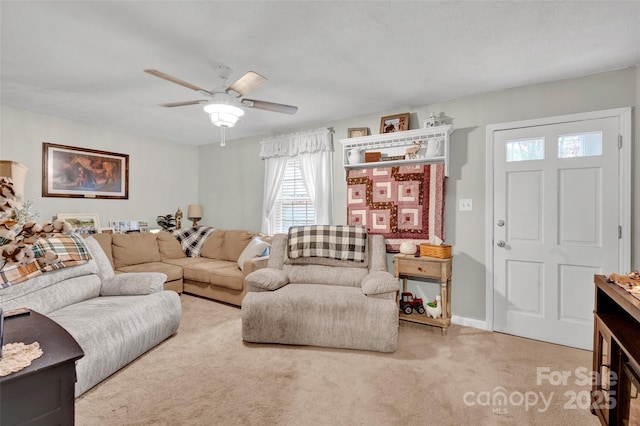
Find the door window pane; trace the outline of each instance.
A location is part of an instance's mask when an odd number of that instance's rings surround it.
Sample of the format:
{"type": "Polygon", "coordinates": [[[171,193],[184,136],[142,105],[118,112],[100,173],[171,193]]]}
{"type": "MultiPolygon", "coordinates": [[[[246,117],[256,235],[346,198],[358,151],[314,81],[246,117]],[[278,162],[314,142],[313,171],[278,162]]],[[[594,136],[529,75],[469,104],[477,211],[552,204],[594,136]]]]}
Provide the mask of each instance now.
{"type": "Polygon", "coordinates": [[[519,161],[538,160],[544,159],[544,138],[537,138],[535,139],[512,140],[506,141],[506,161],[509,162],[519,161]]]}
{"type": "Polygon", "coordinates": [[[592,133],[588,133],[558,136],[558,158],[567,158],[593,156],[602,156],[602,132],[594,132],[592,133]]]}

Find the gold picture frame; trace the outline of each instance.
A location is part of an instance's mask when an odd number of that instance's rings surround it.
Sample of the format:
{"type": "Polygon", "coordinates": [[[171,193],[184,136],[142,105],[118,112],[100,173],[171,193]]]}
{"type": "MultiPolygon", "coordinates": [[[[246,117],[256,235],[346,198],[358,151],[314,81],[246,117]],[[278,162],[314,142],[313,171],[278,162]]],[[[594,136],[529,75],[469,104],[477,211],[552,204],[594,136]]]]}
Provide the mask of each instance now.
{"type": "Polygon", "coordinates": [[[387,133],[397,132],[409,130],[409,119],[410,113],[405,113],[387,116],[381,118],[380,130],[380,134],[387,133]]]}
{"type": "Polygon", "coordinates": [[[348,128],[348,138],[358,137],[367,136],[370,134],[370,129],[367,127],[362,127],[358,128],[348,128]]]}
{"type": "Polygon", "coordinates": [[[43,160],[42,187],[42,197],[48,197],[119,199],[128,199],[129,155],[43,142],[42,152],[43,160]]]}

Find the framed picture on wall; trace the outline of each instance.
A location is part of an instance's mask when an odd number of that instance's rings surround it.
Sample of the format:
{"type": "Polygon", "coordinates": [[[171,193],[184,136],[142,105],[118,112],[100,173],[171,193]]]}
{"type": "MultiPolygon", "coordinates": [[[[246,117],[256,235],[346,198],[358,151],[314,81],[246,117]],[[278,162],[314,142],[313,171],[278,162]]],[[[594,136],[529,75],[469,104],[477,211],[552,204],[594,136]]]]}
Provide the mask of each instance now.
{"type": "Polygon", "coordinates": [[[58,213],[57,218],[59,220],[63,220],[71,224],[73,228],[73,232],[81,234],[95,234],[101,232],[99,213],[58,213]]]}
{"type": "Polygon", "coordinates": [[[381,120],[380,130],[380,134],[396,132],[409,130],[409,112],[400,114],[382,117],[381,120]]]}
{"type": "Polygon", "coordinates": [[[358,137],[367,136],[369,135],[369,128],[367,127],[363,127],[359,128],[348,128],[348,138],[358,137]]]}
{"type": "Polygon", "coordinates": [[[43,158],[42,197],[98,198],[109,199],[128,199],[129,155],[48,143],[44,142],[42,152],[43,158]]]}

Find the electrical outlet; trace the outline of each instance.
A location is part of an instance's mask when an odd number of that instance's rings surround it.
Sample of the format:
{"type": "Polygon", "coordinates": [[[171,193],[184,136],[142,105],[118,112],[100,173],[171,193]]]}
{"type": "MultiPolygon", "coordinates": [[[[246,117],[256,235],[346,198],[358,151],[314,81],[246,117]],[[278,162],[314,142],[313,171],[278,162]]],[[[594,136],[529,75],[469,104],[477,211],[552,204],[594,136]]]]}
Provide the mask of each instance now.
{"type": "Polygon", "coordinates": [[[459,199],[459,211],[472,211],[472,199],[459,199]]]}

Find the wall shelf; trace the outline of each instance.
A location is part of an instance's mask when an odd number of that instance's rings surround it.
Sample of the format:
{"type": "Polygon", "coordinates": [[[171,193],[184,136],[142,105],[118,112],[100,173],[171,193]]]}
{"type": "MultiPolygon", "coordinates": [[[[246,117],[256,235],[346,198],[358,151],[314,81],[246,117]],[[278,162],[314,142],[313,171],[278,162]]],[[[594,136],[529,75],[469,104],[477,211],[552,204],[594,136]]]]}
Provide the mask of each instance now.
{"type": "Polygon", "coordinates": [[[449,139],[453,130],[451,125],[437,126],[400,132],[350,138],[339,140],[343,145],[343,159],[345,169],[353,169],[421,164],[445,164],[445,176],[448,176],[449,150],[449,139]],[[364,155],[367,151],[379,152],[388,157],[404,155],[407,149],[421,140],[423,144],[418,153],[416,158],[371,162],[364,162],[364,155]],[[431,144],[440,144],[439,150],[432,155],[427,157],[427,147],[431,144]],[[357,152],[361,152],[362,162],[358,162],[355,157],[350,160],[350,154],[357,157],[357,152]]]}

